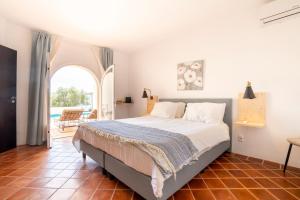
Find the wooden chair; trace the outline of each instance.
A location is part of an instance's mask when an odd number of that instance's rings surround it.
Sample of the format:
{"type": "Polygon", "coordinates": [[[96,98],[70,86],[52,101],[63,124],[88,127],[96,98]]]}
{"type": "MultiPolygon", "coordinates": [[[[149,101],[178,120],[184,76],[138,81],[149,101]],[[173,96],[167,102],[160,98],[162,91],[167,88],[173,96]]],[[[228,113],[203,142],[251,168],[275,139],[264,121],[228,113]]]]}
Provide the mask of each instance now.
{"type": "Polygon", "coordinates": [[[96,120],[97,118],[97,109],[93,109],[89,114],[87,118],[89,120],[96,120]]]}
{"type": "Polygon", "coordinates": [[[83,109],[67,109],[63,110],[62,114],[58,121],[59,121],[59,126],[64,132],[64,128],[67,126],[69,127],[78,125],[79,122],[83,112],[83,109]],[[70,123],[73,123],[71,126],[70,123]]]}
{"type": "Polygon", "coordinates": [[[284,172],[285,172],[287,167],[290,155],[292,148],[293,145],[299,146],[300,148],[300,138],[289,138],[286,140],[290,143],[286,159],[284,168],[284,172]]]}

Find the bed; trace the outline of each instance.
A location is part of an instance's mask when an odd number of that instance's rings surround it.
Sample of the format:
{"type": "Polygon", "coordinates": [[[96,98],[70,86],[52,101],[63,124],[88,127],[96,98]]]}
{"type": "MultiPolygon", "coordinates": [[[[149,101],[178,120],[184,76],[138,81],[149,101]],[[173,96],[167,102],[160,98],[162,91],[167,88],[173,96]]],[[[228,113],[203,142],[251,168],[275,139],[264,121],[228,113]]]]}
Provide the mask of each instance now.
{"type": "Polygon", "coordinates": [[[160,99],[161,102],[172,102],[199,103],[203,102],[222,103],[226,104],[225,112],[223,120],[225,122],[219,126],[201,125],[180,119],[160,119],[153,117],[145,117],[120,120],[122,122],[130,124],[142,124],[143,126],[156,127],[171,131],[173,130],[187,132],[194,136],[197,131],[201,130],[201,137],[193,138],[193,141],[200,140],[197,144],[201,150],[198,159],[191,164],[185,166],[174,174],[162,180],[162,176],[152,159],[142,151],[129,144],[92,137],[92,133],[80,133],[85,136],[76,140],[78,150],[82,151],[83,155],[87,155],[99,163],[100,166],[132,189],[146,199],[166,199],[186,184],[196,175],[217,158],[226,151],[231,151],[231,139],[232,135],[231,131],[232,117],[232,99],[160,99]]]}

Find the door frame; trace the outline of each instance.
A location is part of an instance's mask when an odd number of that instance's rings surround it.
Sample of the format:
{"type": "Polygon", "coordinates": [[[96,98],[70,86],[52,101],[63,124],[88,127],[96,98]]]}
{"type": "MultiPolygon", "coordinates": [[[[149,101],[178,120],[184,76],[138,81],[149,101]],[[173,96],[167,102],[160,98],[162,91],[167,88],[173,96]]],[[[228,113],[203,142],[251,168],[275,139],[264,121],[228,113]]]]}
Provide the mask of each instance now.
{"type": "MultiPolygon", "coordinates": [[[[50,106],[51,98],[50,100],[51,94],[51,80],[52,78],[55,74],[57,72],[61,69],[65,67],[72,66],[74,66],[86,71],[91,75],[96,83],[97,99],[97,108],[100,112],[101,100],[101,94],[100,89],[101,85],[99,80],[95,72],[89,68],[84,66],[80,64],[66,63],[67,64],[62,64],[58,66],[53,66],[49,69],[48,67],[49,72],[48,74],[46,88],[47,86],[47,98],[46,96],[47,102],[47,134],[46,138],[47,142],[47,148],[52,148],[52,139],[50,134],[51,124],[50,112],[51,104],[50,106]]],[[[97,117],[99,118],[99,114],[97,117]]]]}

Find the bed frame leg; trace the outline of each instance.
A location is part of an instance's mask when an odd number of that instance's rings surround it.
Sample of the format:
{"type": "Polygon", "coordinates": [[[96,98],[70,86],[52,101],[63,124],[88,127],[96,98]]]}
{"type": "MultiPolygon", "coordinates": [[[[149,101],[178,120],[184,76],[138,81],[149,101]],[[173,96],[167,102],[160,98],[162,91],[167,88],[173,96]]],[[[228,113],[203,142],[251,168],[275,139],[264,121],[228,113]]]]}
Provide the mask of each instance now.
{"type": "Polygon", "coordinates": [[[204,169],[200,171],[200,173],[204,173],[206,169],[205,167],[204,169]]]}
{"type": "Polygon", "coordinates": [[[82,156],[85,161],[86,159],[86,153],[82,152],[82,156]]]}
{"type": "Polygon", "coordinates": [[[107,174],[107,172],[105,168],[102,168],[102,173],[105,177],[107,174]]]}
{"type": "Polygon", "coordinates": [[[111,180],[115,179],[114,178],[114,177],[111,173],[107,172],[107,177],[111,180]]]}

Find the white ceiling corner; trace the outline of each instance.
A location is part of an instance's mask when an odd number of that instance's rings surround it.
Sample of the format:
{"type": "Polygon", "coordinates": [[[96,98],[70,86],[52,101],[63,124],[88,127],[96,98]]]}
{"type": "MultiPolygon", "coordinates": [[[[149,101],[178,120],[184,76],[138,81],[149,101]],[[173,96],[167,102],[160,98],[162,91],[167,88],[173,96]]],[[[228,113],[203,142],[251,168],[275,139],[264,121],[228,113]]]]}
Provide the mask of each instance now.
{"type": "MultiPolygon", "coordinates": [[[[200,26],[201,23],[207,23],[214,18],[223,13],[229,13],[230,10],[239,8],[239,6],[245,5],[246,0],[147,0],[48,0],[0,0],[0,15],[8,19],[29,27],[39,29],[80,41],[103,46],[107,46],[119,49],[127,52],[131,52],[151,44],[178,33],[187,28],[200,26]]],[[[247,0],[247,2],[253,2],[254,0],[247,0]]],[[[257,1],[266,1],[264,0],[255,0],[257,1]]]]}

